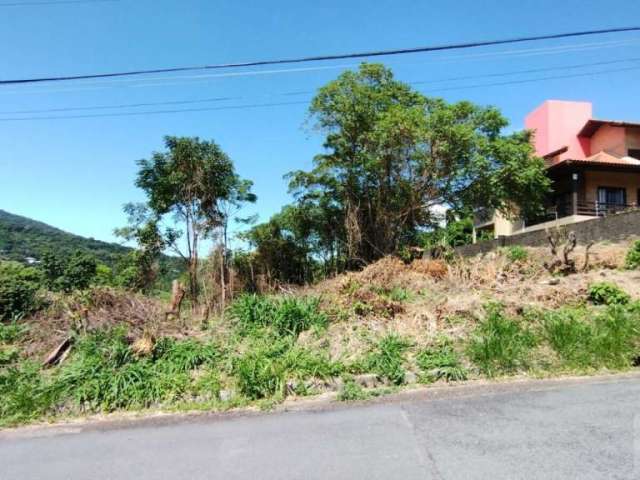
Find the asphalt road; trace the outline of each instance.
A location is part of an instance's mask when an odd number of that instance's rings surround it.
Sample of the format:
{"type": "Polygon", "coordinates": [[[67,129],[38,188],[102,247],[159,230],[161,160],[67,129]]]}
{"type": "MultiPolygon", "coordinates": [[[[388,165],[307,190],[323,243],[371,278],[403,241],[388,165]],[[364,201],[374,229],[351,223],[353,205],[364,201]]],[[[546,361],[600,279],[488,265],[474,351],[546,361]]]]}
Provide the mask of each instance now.
{"type": "Polygon", "coordinates": [[[31,429],[0,433],[0,478],[16,480],[101,479],[190,479],[510,479],[640,479],[640,375],[562,382],[538,382],[501,386],[449,388],[436,394],[424,392],[376,403],[246,416],[177,418],[120,424],[105,424],[59,429],[31,429]]]}

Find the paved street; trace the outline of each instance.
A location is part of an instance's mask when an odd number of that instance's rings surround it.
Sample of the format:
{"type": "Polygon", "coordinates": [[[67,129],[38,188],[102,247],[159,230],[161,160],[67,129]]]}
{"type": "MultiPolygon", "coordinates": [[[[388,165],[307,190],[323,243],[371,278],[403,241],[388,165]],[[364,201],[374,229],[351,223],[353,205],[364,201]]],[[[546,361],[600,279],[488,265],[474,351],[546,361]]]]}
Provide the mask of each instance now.
{"type": "Polygon", "coordinates": [[[4,480],[119,479],[350,479],[571,479],[640,478],[640,375],[561,382],[537,382],[483,387],[446,389],[438,394],[419,393],[373,404],[244,416],[187,418],[183,420],[137,422],[127,426],[93,425],[85,428],[30,430],[0,434],[0,477],[4,480]]]}

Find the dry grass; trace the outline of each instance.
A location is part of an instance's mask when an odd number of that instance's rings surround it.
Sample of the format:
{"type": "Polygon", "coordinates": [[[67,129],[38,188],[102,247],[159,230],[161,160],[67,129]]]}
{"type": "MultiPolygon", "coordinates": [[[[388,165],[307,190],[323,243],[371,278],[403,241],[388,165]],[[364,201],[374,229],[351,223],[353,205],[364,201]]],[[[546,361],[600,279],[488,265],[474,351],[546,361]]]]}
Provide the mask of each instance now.
{"type": "MultiPolygon", "coordinates": [[[[617,284],[634,298],[640,298],[640,272],[620,270],[630,242],[616,244],[602,243],[591,246],[588,270],[564,277],[552,277],[542,265],[552,259],[548,248],[527,248],[527,258],[516,262],[510,261],[507,251],[497,251],[471,258],[454,260],[448,263],[434,260],[416,260],[408,265],[396,258],[384,258],[361,271],[348,273],[305,289],[304,294],[320,295],[323,299],[323,306],[334,314],[326,336],[322,340],[329,348],[333,358],[354,358],[369,344],[391,332],[412,337],[418,342],[431,342],[443,334],[455,339],[465,337],[476,324],[482,313],[482,306],[489,301],[497,301],[503,304],[507,313],[520,313],[528,308],[556,308],[563,305],[582,302],[586,299],[588,286],[597,281],[607,280],[617,284]],[[402,302],[394,302],[379,293],[396,288],[412,293],[412,299],[402,302]]],[[[574,257],[579,268],[583,265],[585,246],[575,248],[574,257]]],[[[303,338],[304,342],[314,343],[312,339],[303,338]]]]}

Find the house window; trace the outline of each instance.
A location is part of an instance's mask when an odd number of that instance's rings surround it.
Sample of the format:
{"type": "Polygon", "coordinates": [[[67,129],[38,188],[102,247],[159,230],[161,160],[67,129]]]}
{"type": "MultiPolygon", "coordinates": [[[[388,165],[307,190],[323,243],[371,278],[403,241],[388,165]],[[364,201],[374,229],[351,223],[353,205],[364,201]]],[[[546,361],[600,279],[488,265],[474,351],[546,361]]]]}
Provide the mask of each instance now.
{"type": "Polygon", "coordinates": [[[598,187],[597,192],[597,208],[599,212],[605,213],[613,211],[618,211],[624,208],[626,204],[626,189],[618,187],[598,187]]]}
{"type": "Polygon", "coordinates": [[[629,149],[628,152],[628,156],[635,158],[640,160],[640,149],[629,149]]]}

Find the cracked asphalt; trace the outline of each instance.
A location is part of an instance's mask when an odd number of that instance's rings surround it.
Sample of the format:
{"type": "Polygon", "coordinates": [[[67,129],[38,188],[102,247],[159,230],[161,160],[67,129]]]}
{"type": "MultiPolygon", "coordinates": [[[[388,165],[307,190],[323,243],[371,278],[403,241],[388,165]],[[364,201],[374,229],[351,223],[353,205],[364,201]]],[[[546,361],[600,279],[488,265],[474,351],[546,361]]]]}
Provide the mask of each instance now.
{"type": "Polygon", "coordinates": [[[640,374],[566,381],[540,381],[512,384],[446,388],[436,395],[425,392],[399,396],[371,404],[339,405],[266,414],[183,417],[114,424],[105,423],[51,428],[30,428],[0,433],[0,479],[35,479],[176,479],[518,479],[640,479],[640,374]]]}

